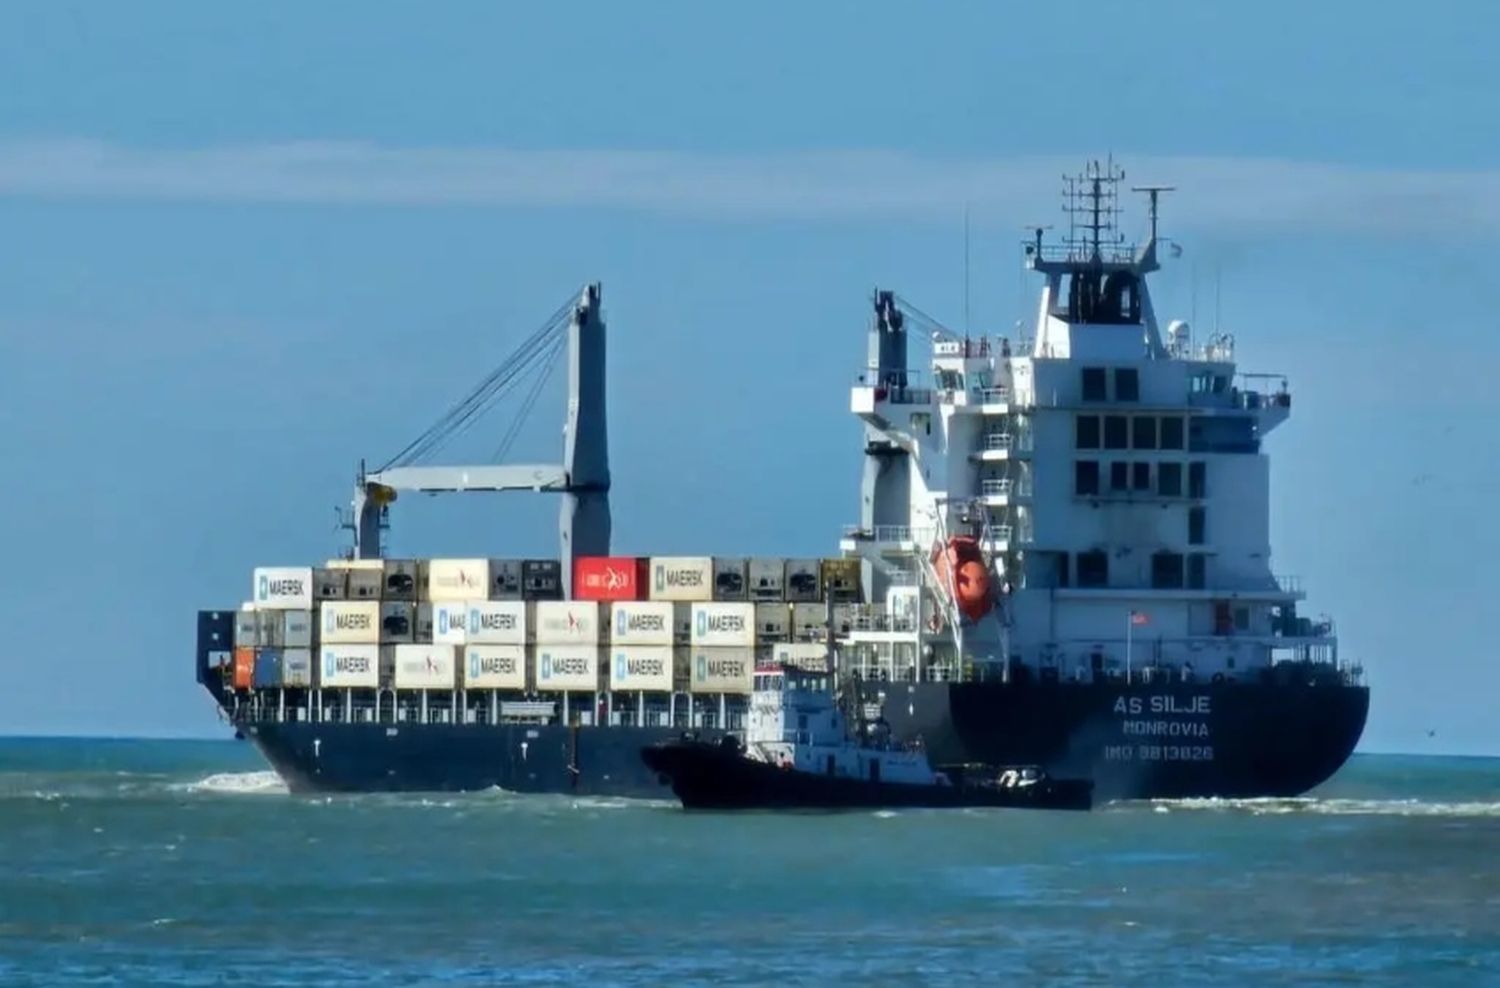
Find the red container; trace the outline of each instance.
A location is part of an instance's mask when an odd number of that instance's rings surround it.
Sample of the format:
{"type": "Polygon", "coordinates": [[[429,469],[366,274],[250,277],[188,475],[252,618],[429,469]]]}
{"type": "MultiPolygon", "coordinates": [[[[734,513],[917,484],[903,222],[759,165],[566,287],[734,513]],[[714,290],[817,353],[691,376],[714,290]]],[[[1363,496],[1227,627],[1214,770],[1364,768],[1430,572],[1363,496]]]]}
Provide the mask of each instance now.
{"type": "Polygon", "coordinates": [[[597,601],[624,601],[641,599],[641,591],[645,588],[642,561],[634,557],[577,557],[574,562],[572,595],[574,599],[597,601]]]}
{"type": "Polygon", "coordinates": [[[234,689],[251,689],[253,682],[255,659],[255,649],[247,647],[239,647],[234,650],[232,676],[232,684],[234,689]]]}

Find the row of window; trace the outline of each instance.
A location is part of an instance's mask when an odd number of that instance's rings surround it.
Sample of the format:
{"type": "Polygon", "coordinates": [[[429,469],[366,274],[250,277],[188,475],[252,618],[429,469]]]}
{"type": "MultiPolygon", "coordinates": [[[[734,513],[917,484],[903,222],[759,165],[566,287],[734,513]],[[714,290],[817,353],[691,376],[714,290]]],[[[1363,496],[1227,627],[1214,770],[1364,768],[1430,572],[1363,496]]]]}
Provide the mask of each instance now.
{"type": "MultiPolygon", "coordinates": [[[[1075,496],[1095,497],[1107,494],[1142,494],[1170,498],[1184,497],[1183,464],[1176,461],[1144,462],[1077,460],[1075,464],[1075,496]]],[[[1187,466],[1186,497],[1197,500],[1206,498],[1206,462],[1193,460],[1187,466]]]]}
{"type": "MultiPolygon", "coordinates": [[[[1206,555],[1202,553],[1184,554],[1166,551],[1153,553],[1151,560],[1151,588],[1156,589],[1204,589],[1206,585],[1206,555]]],[[[1101,588],[1109,586],[1109,554],[1102,550],[1094,550],[1075,554],[1076,585],[1081,588],[1101,588]]],[[[1058,586],[1069,586],[1068,554],[1058,553],[1058,586]]]]}
{"type": "Polygon", "coordinates": [[[1178,415],[1164,416],[1086,415],[1075,416],[1075,444],[1078,449],[1145,450],[1181,450],[1185,448],[1185,417],[1178,415]]]}
{"type": "MultiPolygon", "coordinates": [[[[1082,401],[1106,401],[1111,400],[1108,386],[1111,369],[1099,367],[1083,367],[1081,371],[1082,401]]],[[[1137,368],[1113,368],[1113,401],[1139,401],[1139,376],[1137,368]]]]}

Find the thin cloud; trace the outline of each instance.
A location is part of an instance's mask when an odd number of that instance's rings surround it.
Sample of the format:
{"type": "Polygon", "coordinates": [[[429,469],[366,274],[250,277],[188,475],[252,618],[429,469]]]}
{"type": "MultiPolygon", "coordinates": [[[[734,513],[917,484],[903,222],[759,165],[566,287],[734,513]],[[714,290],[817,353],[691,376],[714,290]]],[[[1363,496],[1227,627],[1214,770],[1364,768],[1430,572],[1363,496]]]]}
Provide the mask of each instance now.
{"type": "MultiPolygon", "coordinates": [[[[1057,156],[980,158],[869,150],[726,154],[625,150],[521,150],[498,148],[404,148],[352,142],[306,142],[167,149],[129,147],[89,140],[0,142],[0,195],[31,198],[335,204],[458,205],[501,207],[593,207],[721,219],[785,218],[846,221],[899,220],[950,224],[967,207],[981,223],[1058,220],[1052,197],[1063,173],[1077,171],[1081,158],[1057,156]]],[[[1446,171],[1368,168],[1282,159],[1123,156],[1131,178],[1177,185],[1170,207],[1173,224],[1228,234],[1297,231],[1492,238],[1500,227],[1500,171],[1446,171]]]]}

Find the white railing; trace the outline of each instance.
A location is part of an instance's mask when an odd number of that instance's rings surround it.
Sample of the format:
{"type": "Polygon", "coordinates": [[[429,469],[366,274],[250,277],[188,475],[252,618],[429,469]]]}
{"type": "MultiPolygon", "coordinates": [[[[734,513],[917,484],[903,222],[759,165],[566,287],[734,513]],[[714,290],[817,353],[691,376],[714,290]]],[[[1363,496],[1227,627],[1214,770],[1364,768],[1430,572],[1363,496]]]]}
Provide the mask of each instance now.
{"type": "Polygon", "coordinates": [[[981,404],[995,404],[1007,402],[1009,395],[1007,387],[998,386],[977,389],[977,396],[981,404]]]}
{"type": "Polygon", "coordinates": [[[1014,436],[1008,433],[987,433],[984,437],[984,450],[989,451],[996,451],[1011,450],[1014,446],[1014,436]]]}
{"type": "Polygon", "coordinates": [[[1301,593],[1303,590],[1302,580],[1300,576],[1284,575],[1274,575],[1273,578],[1278,588],[1285,593],[1301,593]]]}
{"type": "Polygon", "coordinates": [[[1031,492],[1029,484],[1011,479],[983,479],[981,483],[981,494],[987,497],[1007,497],[1012,496],[1025,497],[1030,496],[1031,492]]]}
{"type": "Polygon", "coordinates": [[[929,528],[895,525],[879,525],[867,527],[855,525],[846,527],[844,533],[846,537],[884,543],[915,542],[922,545],[930,543],[933,538],[934,530],[929,528]]]}

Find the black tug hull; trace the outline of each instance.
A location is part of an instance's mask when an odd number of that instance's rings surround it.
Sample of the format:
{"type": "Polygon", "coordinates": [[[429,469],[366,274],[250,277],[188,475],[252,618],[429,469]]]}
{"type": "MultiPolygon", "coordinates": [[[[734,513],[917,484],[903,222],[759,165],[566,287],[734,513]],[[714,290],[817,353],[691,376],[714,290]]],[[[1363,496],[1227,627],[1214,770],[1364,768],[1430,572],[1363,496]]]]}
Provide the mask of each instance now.
{"type": "Polygon", "coordinates": [[[824,775],[782,768],[746,757],[737,747],[686,739],[651,745],[640,754],[646,766],[668,778],[672,791],[686,809],[711,810],[796,809],[817,810],[990,807],[1038,809],[1090,810],[1090,785],[1087,781],[1042,781],[1032,786],[1007,789],[974,785],[917,785],[824,775]]]}

